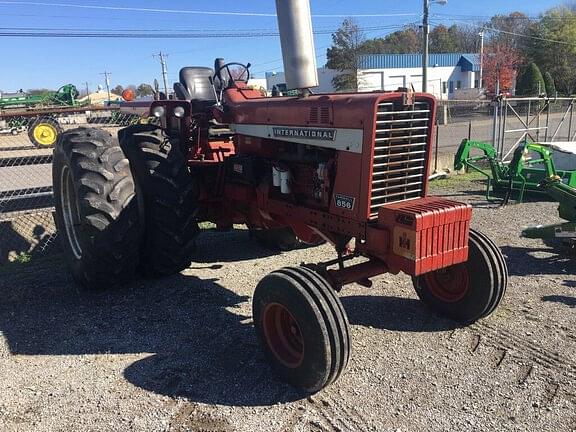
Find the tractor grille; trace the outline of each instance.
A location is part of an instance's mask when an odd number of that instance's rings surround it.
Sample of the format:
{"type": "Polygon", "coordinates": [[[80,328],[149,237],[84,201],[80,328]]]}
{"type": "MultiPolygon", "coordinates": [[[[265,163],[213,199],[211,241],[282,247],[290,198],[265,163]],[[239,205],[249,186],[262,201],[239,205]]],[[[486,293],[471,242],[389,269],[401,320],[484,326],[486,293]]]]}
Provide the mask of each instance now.
{"type": "Polygon", "coordinates": [[[426,173],[429,126],[431,113],[429,104],[425,102],[416,102],[414,106],[406,107],[390,102],[378,104],[377,112],[376,131],[371,189],[370,218],[377,217],[379,207],[387,203],[414,199],[422,196],[424,189],[424,182],[426,173]]]}

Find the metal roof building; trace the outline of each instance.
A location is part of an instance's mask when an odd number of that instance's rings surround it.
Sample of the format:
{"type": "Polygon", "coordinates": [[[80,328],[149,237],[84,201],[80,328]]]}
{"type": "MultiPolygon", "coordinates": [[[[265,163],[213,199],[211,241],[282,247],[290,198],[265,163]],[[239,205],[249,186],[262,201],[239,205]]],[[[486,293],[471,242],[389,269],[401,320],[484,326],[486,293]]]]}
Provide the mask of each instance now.
{"type": "MultiPolygon", "coordinates": [[[[422,68],[422,54],[371,54],[369,55],[363,55],[359,57],[359,69],[383,69],[406,68],[422,68]]],[[[480,61],[478,54],[471,54],[450,53],[446,54],[429,54],[429,63],[430,67],[449,67],[460,66],[467,71],[479,71],[480,61]]]]}
{"type": "MultiPolygon", "coordinates": [[[[422,87],[422,54],[372,54],[360,56],[358,63],[358,83],[360,91],[393,90],[399,87],[413,87],[418,92],[422,87]]],[[[480,56],[476,54],[454,53],[446,53],[442,54],[429,54],[429,69],[428,90],[440,99],[449,99],[458,97],[458,93],[469,92],[477,92],[479,84],[480,56]]]]}

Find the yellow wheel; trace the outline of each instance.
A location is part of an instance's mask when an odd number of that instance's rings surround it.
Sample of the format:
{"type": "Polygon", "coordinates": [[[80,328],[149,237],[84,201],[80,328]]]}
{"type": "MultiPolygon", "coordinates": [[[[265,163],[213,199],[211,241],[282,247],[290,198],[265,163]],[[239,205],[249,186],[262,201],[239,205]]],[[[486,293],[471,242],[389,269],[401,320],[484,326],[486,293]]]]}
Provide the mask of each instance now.
{"type": "Polygon", "coordinates": [[[61,127],[55,119],[50,117],[48,118],[39,118],[32,122],[33,123],[29,126],[28,135],[30,140],[37,148],[51,148],[56,144],[58,137],[62,132],[61,127]]]}

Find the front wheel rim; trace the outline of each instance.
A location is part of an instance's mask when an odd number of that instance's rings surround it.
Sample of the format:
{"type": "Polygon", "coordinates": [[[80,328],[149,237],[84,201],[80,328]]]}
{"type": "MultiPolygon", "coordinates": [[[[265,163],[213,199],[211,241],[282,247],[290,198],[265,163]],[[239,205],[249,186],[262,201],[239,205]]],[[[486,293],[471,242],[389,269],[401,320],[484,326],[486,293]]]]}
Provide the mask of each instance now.
{"type": "Polygon", "coordinates": [[[291,369],[296,368],[301,365],[304,359],[304,342],[300,328],[296,320],[287,308],[278,303],[270,303],[265,307],[262,317],[263,330],[265,339],[268,346],[278,361],[284,366],[291,369]]]}
{"type": "Polygon", "coordinates": [[[51,146],[57,141],[58,132],[55,126],[49,123],[40,123],[34,127],[33,134],[34,138],[39,145],[43,147],[51,146]]]}
{"type": "Polygon", "coordinates": [[[465,264],[457,264],[447,268],[428,273],[423,276],[429,292],[438,299],[447,303],[454,303],[463,299],[469,290],[470,279],[468,270],[465,264]]]}
{"type": "Polygon", "coordinates": [[[79,208],[72,177],[68,166],[65,166],[62,171],[61,176],[61,196],[60,200],[63,216],[66,237],[71,250],[76,259],[81,259],[82,255],[82,250],[77,230],[81,223],[81,220],[79,208]]]}

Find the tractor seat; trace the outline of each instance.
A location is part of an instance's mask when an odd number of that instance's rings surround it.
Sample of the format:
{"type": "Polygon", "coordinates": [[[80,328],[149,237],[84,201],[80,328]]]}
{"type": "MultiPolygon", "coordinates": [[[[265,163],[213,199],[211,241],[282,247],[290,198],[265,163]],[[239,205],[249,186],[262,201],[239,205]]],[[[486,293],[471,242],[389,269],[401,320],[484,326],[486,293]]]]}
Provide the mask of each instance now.
{"type": "Polygon", "coordinates": [[[210,80],[214,73],[211,68],[203,67],[185,67],[180,70],[179,77],[179,82],[174,84],[174,90],[179,100],[190,100],[194,108],[194,111],[203,110],[215,104],[216,100],[210,80]]]}

